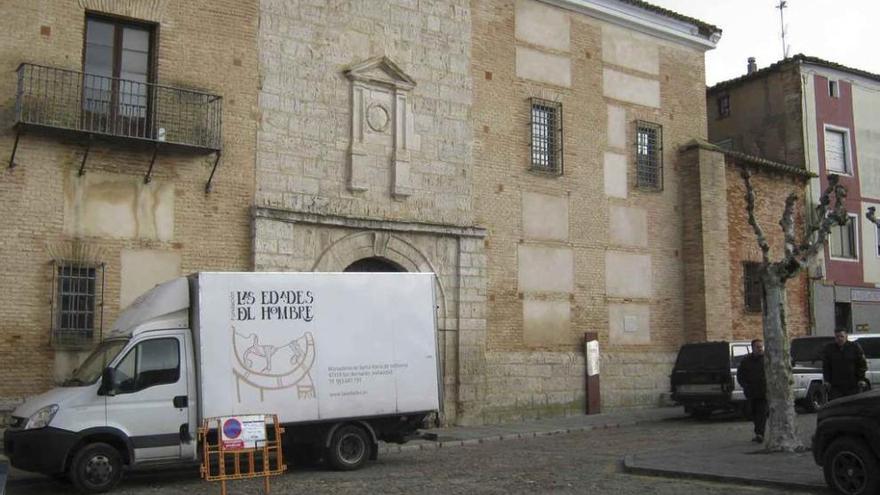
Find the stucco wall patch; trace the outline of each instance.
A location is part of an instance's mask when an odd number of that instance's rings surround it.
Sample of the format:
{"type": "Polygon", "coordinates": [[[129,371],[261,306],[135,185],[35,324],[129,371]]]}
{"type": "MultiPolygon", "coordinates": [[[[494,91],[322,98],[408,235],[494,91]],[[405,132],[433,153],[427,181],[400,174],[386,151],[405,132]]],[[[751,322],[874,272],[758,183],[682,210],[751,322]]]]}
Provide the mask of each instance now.
{"type": "Polygon", "coordinates": [[[626,102],[650,107],[659,108],[661,103],[660,86],[659,81],[635,76],[606,68],[603,72],[603,84],[604,96],[626,102]]]}

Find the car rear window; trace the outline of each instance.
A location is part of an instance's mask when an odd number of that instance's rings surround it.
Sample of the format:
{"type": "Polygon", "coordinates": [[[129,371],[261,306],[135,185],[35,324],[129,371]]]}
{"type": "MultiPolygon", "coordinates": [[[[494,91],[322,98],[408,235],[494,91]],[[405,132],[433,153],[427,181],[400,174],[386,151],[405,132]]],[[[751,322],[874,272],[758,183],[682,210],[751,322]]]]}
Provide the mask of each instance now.
{"type": "Polygon", "coordinates": [[[680,350],[675,365],[676,370],[728,369],[730,366],[730,348],[728,342],[708,342],[710,343],[686,344],[680,350]]]}
{"type": "Polygon", "coordinates": [[[796,338],[792,340],[790,350],[793,362],[798,363],[814,362],[822,360],[822,351],[825,346],[835,339],[831,336],[825,337],[818,337],[796,338]]]}

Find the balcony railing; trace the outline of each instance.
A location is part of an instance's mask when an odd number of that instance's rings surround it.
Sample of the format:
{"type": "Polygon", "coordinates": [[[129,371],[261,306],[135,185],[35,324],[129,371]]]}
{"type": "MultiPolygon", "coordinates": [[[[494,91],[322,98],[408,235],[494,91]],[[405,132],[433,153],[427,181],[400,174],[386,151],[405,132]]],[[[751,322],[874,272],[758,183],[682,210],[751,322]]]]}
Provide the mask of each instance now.
{"type": "Polygon", "coordinates": [[[221,124],[222,98],[217,95],[172,87],[31,64],[21,64],[17,70],[16,123],[25,125],[80,132],[88,134],[169,144],[218,152],[221,148],[221,124]]]}

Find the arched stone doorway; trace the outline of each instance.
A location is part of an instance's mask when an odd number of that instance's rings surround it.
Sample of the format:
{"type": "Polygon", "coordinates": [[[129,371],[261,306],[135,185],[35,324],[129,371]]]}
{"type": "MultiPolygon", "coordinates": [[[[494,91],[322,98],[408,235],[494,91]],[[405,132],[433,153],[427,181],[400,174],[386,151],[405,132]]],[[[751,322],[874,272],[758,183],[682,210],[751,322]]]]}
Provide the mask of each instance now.
{"type": "Polygon", "coordinates": [[[380,257],[370,257],[357,260],[344,269],[344,272],[405,272],[406,270],[401,266],[387,259],[380,257]]]}

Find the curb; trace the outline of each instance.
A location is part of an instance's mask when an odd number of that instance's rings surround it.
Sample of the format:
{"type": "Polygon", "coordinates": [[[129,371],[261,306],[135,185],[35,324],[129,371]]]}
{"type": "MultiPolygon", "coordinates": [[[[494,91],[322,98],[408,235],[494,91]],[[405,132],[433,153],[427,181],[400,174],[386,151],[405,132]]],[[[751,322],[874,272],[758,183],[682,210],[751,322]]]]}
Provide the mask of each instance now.
{"type": "Polygon", "coordinates": [[[691,479],[752,486],[757,486],[823,493],[828,493],[828,487],[821,485],[753,478],[694,471],[680,471],[669,469],[639,466],[632,455],[626,455],[623,459],[623,471],[630,474],[663,477],[677,479],[691,479]]]}
{"type": "Polygon", "coordinates": [[[519,440],[550,436],[561,435],[607,429],[612,429],[652,422],[652,419],[617,422],[613,422],[568,428],[522,433],[512,433],[460,440],[430,441],[400,445],[381,445],[378,450],[378,454],[389,454],[414,451],[444,449],[474,445],[478,445],[484,443],[519,440]]]}

